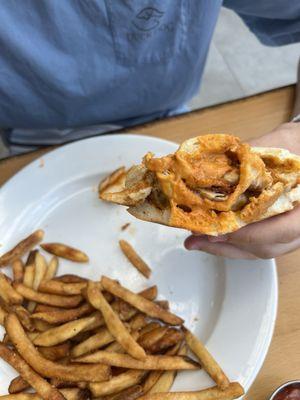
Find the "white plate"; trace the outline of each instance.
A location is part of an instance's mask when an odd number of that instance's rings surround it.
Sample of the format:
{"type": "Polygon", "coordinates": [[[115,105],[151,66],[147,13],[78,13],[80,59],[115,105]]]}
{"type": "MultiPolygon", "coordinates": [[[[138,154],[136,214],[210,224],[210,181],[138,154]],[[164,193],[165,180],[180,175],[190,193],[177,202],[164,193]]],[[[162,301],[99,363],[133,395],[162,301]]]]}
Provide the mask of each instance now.
{"type": "MultiPolygon", "coordinates": [[[[66,242],[87,252],[90,257],[89,265],[78,265],[63,261],[59,273],[77,273],[96,280],[102,274],[119,279],[121,283],[135,290],[139,290],[153,283],[158,284],[160,297],[171,300],[171,309],[185,319],[187,325],[201,338],[232,380],[239,381],[247,390],[255,378],[263,362],[272,337],[277,307],[277,279],[274,261],[233,261],[215,257],[199,252],[189,252],[184,249],[183,242],[188,232],[136,220],[127,213],[125,208],[99,201],[97,195],[97,185],[100,179],[120,165],[130,166],[134,163],[138,163],[146,152],[150,150],[160,156],[174,151],[178,145],[167,141],[135,135],[109,135],[81,141],[64,146],[35,161],[21,171],[2,187],[0,194],[0,235],[3,252],[29,233],[38,228],[43,228],[46,232],[45,240],[66,242]],[[149,282],[137,273],[124,258],[118,246],[119,238],[128,239],[154,270],[149,282]],[[121,232],[121,226],[129,221],[131,226],[126,230],[121,232]]],[[[203,372],[180,373],[172,390],[194,390],[203,388],[212,383],[203,372]]],[[[15,374],[1,359],[0,364],[0,393],[6,394],[8,383],[15,374]]]]}

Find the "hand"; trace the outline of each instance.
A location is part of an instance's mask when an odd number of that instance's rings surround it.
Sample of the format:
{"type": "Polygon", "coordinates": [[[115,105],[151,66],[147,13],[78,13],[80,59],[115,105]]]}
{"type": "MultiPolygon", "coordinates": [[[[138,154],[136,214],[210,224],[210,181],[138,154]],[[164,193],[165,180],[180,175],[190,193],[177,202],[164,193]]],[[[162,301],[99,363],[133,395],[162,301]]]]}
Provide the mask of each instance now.
{"type": "MultiPolygon", "coordinates": [[[[259,222],[251,224],[233,233],[216,237],[204,235],[193,235],[187,238],[185,242],[185,247],[189,250],[200,250],[209,253],[229,258],[242,259],[272,258],[292,251],[300,247],[300,205],[293,209],[293,210],[259,222]]],[[[250,141],[250,145],[266,147],[278,147],[285,148],[294,153],[300,155],[300,123],[288,123],[280,126],[268,134],[254,140],[250,141]]]]}

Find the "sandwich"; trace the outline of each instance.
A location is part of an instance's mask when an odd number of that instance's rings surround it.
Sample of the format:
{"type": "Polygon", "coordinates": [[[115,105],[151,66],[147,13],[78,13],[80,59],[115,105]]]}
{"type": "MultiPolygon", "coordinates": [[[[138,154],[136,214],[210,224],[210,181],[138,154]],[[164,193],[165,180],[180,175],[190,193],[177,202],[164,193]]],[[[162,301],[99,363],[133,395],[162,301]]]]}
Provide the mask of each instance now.
{"type": "Polygon", "coordinates": [[[99,184],[99,196],[102,200],[127,206],[129,213],[139,219],[184,229],[191,231],[214,236],[233,232],[244,226],[291,210],[300,203],[300,157],[284,149],[259,147],[252,147],[246,143],[242,143],[239,138],[224,134],[210,134],[189,139],[181,144],[175,153],[158,158],[151,153],[146,153],[140,165],[135,165],[128,169],[121,167],[99,184]]]}

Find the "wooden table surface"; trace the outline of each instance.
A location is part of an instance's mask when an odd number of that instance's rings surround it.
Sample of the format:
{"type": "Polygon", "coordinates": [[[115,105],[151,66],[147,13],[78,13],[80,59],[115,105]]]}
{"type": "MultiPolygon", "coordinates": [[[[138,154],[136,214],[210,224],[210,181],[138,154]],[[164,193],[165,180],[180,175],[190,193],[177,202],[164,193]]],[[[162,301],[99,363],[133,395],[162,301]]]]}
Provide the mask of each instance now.
{"type": "MultiPolygon", "coordinates": [[[[164,120],[159,121],[130,129],[130,131],[147,135],[160,137],[178,142],[197,135],[208,133],[229,133],[239,136],[244,140],[261,135],[271,130],[281,123],[289,120],[294,96],[294,87],[287,87],[238,101],[232,102],[164,120]]],[[[274,389],[285,381],[296,379],[300,379],[300,250],[278,258],[279,292],[279,305],[277,323],[272,343],[264,364],[255,382],[245,398],[247,400],[267,400],[274,389]]],[[[42,156],[48,150],[44,149],[33,153],[4,160],[0,164],[0,186],[21,168],[32,160],[42,156]]]]}

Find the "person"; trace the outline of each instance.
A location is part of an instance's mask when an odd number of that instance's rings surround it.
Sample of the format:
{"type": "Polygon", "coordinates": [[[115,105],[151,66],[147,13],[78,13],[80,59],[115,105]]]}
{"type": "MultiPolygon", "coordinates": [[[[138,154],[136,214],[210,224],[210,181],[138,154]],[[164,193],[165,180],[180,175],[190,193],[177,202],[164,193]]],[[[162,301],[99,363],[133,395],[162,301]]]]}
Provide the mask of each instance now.
{"type": "MultiPolygon", "coordinates": [[[[198,90],[215,24],[222,4],[221,0],[9,0],[1,3],[0,14],[0,92],[0,126],[3,130],[2,139],[10,149],[11,154],[31,150],[36,146],[62,143],[183,112],[187,102],[198,90]]],[[[293,0],[224,0],[223,5],[235,11],[264,44],[274,46],[300,41],[300,1],[293,0]]],[[[246,229],[253,229],[255,225],[216,242],[204,237],[190,237],[186,243],[187,248],[196,248],[233,257],[260,257],[277,255],[295,248],[295,238],[286,227],[299,210],[262,223],[268,234],[261,239],[271,241],[265,245],[277,249],[276,254],[255,242],[257,238],[245,233],[248,243],[243,235],[246,229]],[[288,238],[290,243],[280,243],[288,238]],[[278,229],[286,231],[280,235],[278,229]]],[[[292,123],[280,127],[259,142],[284,147],[289,139],[294,152],[299,151],[299,125],[292,123]]]]}

